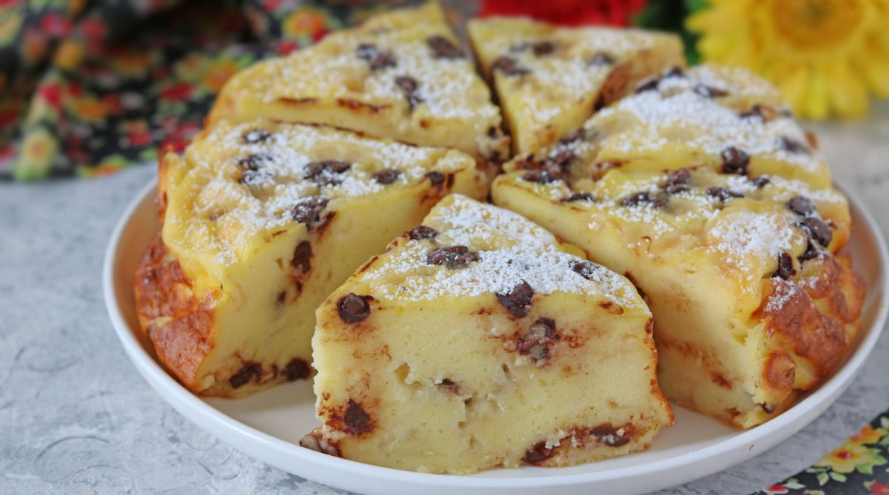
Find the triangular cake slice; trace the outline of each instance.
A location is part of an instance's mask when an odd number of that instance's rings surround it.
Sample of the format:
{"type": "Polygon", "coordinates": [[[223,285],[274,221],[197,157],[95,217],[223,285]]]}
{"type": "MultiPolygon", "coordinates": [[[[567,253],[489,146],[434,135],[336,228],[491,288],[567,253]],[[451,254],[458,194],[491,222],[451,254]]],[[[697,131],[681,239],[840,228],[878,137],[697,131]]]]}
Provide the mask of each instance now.
{"type": "Polygon", "coordinates": [[[846,199],[837,190],[816,188],[802,181],[772,176],[750,177],[726,174],[705,166],[664,172],[629,172],[614,168],[598,181],[542,183],[526,180],[527,171],[515,169],[495,182],[492,192],[495,203],[524,215],[589,252],[590,259],[630,278],[644,294],[655,319],[654,335],[660,357],[659,381],[668,399],[742,428],[758,425],[789,407],[800,391],[809,390],[824,380],[840,361],[859,330],[859,318],[864,296],[862,279],[852,271],[850,257],[839,252],[849,238],[850,220],[846,199]]]}
{"type": "Polygon", "coordinates": [[[822,188],[831,188],[831,174],[825,161],[818,151],[814,136],[803,131],[793,117],[779,91],[766,81],[744,69],[715,65],[703,65],[685,71],[671,70],[641,83],[633,94],[600,111],[586,122],[553,145],[516,158],[516,162],[529,169],[539,169],[540,180],[558,180],[563,173],[570,173],[572,181],[584,188],[583,181],[595,181],[610,169],[657,172],[694,166],[707,166],[727,174],[745,176],[776,175],[803,180],[822,188]]]}
{"type": "Polygon", "coordinates": [[[192,392],[215,396],[242,396],[280,382],[308,377],[315,308],[365,260],[384,249],[392,238],[420,222],[435,203],[452,191],[485,198],[487,187],[471,156],[454,150],[416,147],[395,142],[375,140],[331,128],[257,121],[243,124],[221,123],[202,132],[181,157],[170,152],[162,158],[158,193],[163,225],[162,232],[145,257],[135,280],[139,318],[162,363],[192,392]]]}
{"type": "Polygon", "coordinates": [[[495,88],[512,136],[514,153],[529,153],[554,142],[580,126],[598,109],[609,104],[634,90],[638,82],[667,68],[685,65],[682,43],[677,36],[643,31],[600,27],[566,28],[522,18],[489,18],[471,20],[468,25],[470,39],[482,69],[495,88]]]}
{"type": "Polygon", "coordinates": [[[659,391],[655,374],[657,358],[652,339],[650,313],[633,286],[624,278],[576,255],[582,251],[558,241],[553,235],[519,215],[454,194],[437,205],[421,224],[393,241],[386,252],[366,263],[317,310],[318,326],[313,340],[317,413],[324,425],[302,440],[304,446],[369,464],[434,473],[470,473],[498,466],[566,466],[644,450],[661,427],[672,424],[671,409],[659,391]]]}
{"type": "Polygon", "coordinates": [[[419,145],[455,148],[485,160],[502,161],[509,157],[509,139],[502,134],[500,110],[492,104],[489,89],[475,71],[473,63],[460,47],[460,43],[447,24],[437,3],[430,2],[421,7],[398,10],[371,18],[359,27],[335,32],[317,44],[285,57],[262,62],[238,73],[226,84],[208,118],[209,123],[221,120],[244,121],[265,117],[292,122],[326,124],[419,145]]]}

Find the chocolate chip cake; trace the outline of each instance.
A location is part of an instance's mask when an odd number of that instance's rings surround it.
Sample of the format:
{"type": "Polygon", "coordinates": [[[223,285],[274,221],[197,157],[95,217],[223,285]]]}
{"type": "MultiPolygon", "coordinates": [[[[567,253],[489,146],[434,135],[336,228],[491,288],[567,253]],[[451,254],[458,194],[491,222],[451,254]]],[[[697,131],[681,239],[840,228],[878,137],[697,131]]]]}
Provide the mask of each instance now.
{"type": "Polygon", "coordinates": [[[454,148],[479,158],[481,164],[503,161],[509,157],[509,139],[502,133],[500,111],[492,103],[489,89],[475,72],[474,65],[445,21],[437,2],[430,2],[421,7],[398,10],[371,18],[359,27],[332,33],[315,45],[285,57],[259,63],[237,74],[226,84],[208,118],[211,123],[221,120],[248,121],[259,116],[294,122],[326,124],[420,145],[454,148]]]}
{"type": "Polygon", "coordinates": [[[472,157],[459,151],[415,146],[367,138],[353,133],[324,127],[256,121],[239,124],[221,122],[200,134],[182,156],[168,152],[161,161],[158,197],[163,231],[147,252],[136,277],[137,307],[141,323],[160,360],[189,390],[203,395],[233,397],[242,396],[284,381],[308,377],[315,308],[366,259],[383,250],[391,239],[419,223],[440,198],[454,191],[482,199],[487,193],[485,180],[472,157]]]}
{"type": "Polygon", "coordinates": [[[582,125],[593,112],[634,91],[638,82],[673,66],[684,66],[685,60],[681,42],[677,36],[644,31],[598,27],[572,28],[559,27],[522,18],[488,18],[471,20],[468,24],[470,39],[483,71],[495,89],[512,135],[514,152],[522,154],[530,153],[552,143],[582,125]]]}
{"type": "Polygon", "coordinates": [[[424,472],[464,474],[499,466],[567,466],[644,450],[661,427],[672,424],[672,411],[658,389],[651,314],[629,280],[585,259],[582,252],[517,214],[455,194],[439,202],[422,223],[394,240],[386,252],[369,260],[319,307],[313,346],[317,414],[324,425],[305,437],[300,444],[319,451],[370,464],[424,472]]]}
{"type": "Polygon", "coordinates": [[[583,124],[561,136],[558,142],[519,157],[524,167],[539,181],[557,180],[562,174],[571,173],[571,180],[582,188],[611,169],[658,172],[663,170],[700,166],[712,167],[724,173],[745,176],[777,175],[790,179],[801,179],[820,188],[831,187],[831,176],[826,162],[818,152],[815,137],[802,130],[775,87],[745,69],[713,65],[703,65],[688,70],[670,69],[639,84],[634,93],[601,110],[583,124]]]}
{"type": "Polygon", "coordinates": [[[849,238],[850,218],[845,197],[830,188],[819,188],[798,179],[730,173],[706,166],[663,172],[630,171],[619,167],[608,171],[600,179],[574,178],[573,171],[551,181],[541,181],[518,161],[507,165],[508,174],[497,179],[492,189],[495,203],[525,215],[563,238],[587,250],[590,259],[627,276],[639,288],[655,317],[654,335],[660,357],[659,381],[668,399],[742,428],[758,425],[789,407],[800,392],[816,386],[834,369],[857,334],[864,295],[862,279],[852,270],[849,256],[839,252],[849,238]]]}

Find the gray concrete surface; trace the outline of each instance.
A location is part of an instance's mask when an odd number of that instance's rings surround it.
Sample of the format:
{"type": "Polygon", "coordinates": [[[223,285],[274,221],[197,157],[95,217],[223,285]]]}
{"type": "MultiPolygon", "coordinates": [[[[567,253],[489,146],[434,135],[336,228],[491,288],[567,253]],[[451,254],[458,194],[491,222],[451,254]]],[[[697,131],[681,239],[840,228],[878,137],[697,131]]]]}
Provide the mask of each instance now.
{"type": "MultiPolygon", "coordinates": [[[[123,352],[104,309],[101,293],[101,259],[112,228],[130,198],[155,174],[152,167],[137,167],[109,178],[89,181],[67,181],[25,186],[0,183],[0,494],[113,494],[136,493],[192,494],[211,493],[326,494],[343,493],[273,469],[217,441],[171,409],[143,380],[123,352]]],[[[674,495],[701,494],[726,495],[751,493],[809,465],[889,405],[889,335],[887,331],[857,381],[823,416],[780,446],[744,464],[712,476],[661,493],[674,495]]],[[[889,105],[881,104],[867,121],[814,125],[836,176],[848,183],[878,217],[884,233],[889,231],[889,105]]]]}

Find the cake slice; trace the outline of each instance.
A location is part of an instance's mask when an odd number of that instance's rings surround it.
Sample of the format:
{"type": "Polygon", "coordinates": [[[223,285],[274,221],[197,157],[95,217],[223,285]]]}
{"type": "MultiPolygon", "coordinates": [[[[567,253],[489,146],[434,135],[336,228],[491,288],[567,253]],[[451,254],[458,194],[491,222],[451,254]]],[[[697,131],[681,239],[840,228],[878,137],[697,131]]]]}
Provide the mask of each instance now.
{"type": "Polygon", "coordinates": [[[825,161],[818,151],[815,137],[801,129],[778,90],[764,80],[744,69],[714,65],[704,65],[683,71],[669,70],[640,84],[635,93],[602,110],[554,144],[517,158],[529,168],[542,168],[541,180],[557,180],[560,174],[570,171],[572,181],[582,188],[587,187],[610,169],[657,172],[667,169],[707,166],[725,173],[743,176],[778,175],[786,178],[803,180],[819,188],[831,188],[831,174],[825,161]]]}
{"type": "Polygon", "coordinates": [[[628,280],[580,257],[581,250],[561,243],[546,230],[513,213],[454,194],[438,204],[420,225],[394,240],[385,253],[369,260],[318,309],[314,348],[316,413],[324,424],[302,440],[303,446],[366,463],[422,472],[464,474],[499,466],[567,466],[645,450],[660,428],[672,424],[672,411],[658,389],[655,373],[657,357],[651,337],[651,314],[628,280]]]}
{"type": "Polygon", "coordinates": [[[181,157],[169,152],[162,158],[158,193],[163,229],[145,256],[136,278],[136,300],[140,321],[162,364],[188,389],[201,395],[238,397],[287,380],[309,377],[315,308],[365,260],[384,249],[392,237],[417,224],[440,198],[454,190],[479,198],[486,196],[485,180],[472,157],[455,150],[416,147],[395,142],[375,140],[331,128],[257,121],[243,124],[219,123],[200,134],[181,157]]]}
{"type": "Polygon", "coordinates": [[[554,142],[582,125],[594,112],[633,91],[639,81],[674,66],[683,67],[685,63],[681,41],[677,36],[644,31],[598,27],[574,28],[558,27],[524,18],[488,18],[471,20],[468,25],[470,40],[483,71],[495,88],[512,136],[514,153],[529,153],[554,142]]]}
{"type": "Polygon", "coordinates": [[[644,295],[656,321],[654,336],[660,358],[659,382],[669,400],[743,428],[758,425],[789,407],[798,394],[821,383],[841,360],[860,327],[859,318],[864,297],[863,280],[852,270],[850,257],[840,251],[849,238],[850,218],[845,198],[838,191],[813,187],[806,182],[774,176],[749,177],[723,173],[706,166],[653,173],[613,169],[596,182],[564,180],[542,183],[534,181],[534,174],[508,163],[509,173],[495,181],[492,192],[495,203],[524,215],[587,251],[590,259],[629,277],[644,295]]]}
{"type": "Polygon", "coordinates": [[[265,117],[293,122],[326,124],[419,145],[455,148],[481,159],[482,163],[503,161],[509,157],[509,141],[502,133],[500,111],[491,102],[490,92],[444,19],[438,3],[430,2],[420,7],[398,10],[371,18],[358,27],[332,33],[317,44],[285,57],[261,62],[237,74],[226,84],[208,118],[211,123],[221,120],[244,121],[265,117]]]}

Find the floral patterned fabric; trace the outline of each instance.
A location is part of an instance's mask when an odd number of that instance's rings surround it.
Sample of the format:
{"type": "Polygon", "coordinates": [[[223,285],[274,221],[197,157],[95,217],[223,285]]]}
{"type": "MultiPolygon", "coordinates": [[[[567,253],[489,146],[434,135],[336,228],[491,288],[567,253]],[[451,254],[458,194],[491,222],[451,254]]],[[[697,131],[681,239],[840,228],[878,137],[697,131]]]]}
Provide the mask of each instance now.
{"type": "MultiPolygon", "coordinates": [[[[319,40],[329,31],[356,24],[377,12],[421,1],[313,0],[0,0],[0,180],[37,180],[49,177],[94,176],[110,173],[133,164],[155,161],[158,149],[166,143],[180,150],[201,128],[203,119],[219,90],[233,73],[261,58],[285,54],[319,40]]],[[[470,3],[446,2],[450,14],[471,9],[470,3]]]]}
{"type": "Polygon", "coordinates": [[[782,482],[773,485],[752,495],[889,495],[889,411],[887,411],[811,467],[782,482]]]}

